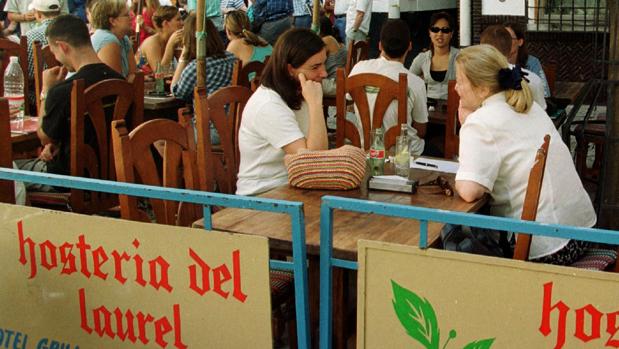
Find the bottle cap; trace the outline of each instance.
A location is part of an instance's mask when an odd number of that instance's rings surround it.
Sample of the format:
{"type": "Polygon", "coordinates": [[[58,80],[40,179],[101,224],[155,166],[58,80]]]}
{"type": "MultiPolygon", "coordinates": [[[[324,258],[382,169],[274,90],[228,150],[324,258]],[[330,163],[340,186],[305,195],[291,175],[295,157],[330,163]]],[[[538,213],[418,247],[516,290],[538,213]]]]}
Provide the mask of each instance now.
{"type": "Polygon", "coordinates": [[[18,63],[19,61],[18,62],[18,57],[16,56],[11,56],[10,59],[10,63],[14,63],[12,62],[18,63]]]}

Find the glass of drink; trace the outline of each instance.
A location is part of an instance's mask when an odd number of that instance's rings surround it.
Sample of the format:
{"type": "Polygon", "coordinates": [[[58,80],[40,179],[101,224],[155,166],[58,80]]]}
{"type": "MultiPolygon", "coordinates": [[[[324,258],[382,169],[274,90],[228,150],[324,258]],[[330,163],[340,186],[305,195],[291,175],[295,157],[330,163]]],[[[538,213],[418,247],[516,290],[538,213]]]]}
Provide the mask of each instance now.
{"type": "Polygon", "coordinates": [[[409,177],[410,162],[409,141],[408,136],[396,136],[395,161],[396,175],[407,178],[409,177]]]}

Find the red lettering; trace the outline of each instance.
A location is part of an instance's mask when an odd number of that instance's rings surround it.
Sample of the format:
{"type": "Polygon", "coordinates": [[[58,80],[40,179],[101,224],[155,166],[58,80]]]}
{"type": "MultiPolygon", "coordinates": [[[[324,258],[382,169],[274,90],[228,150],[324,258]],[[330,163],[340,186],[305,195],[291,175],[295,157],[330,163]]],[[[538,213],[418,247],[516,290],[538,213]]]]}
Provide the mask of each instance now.
{"type": "Polygon", "coordinates": [[[36,262],[35,248],[35,244],[29,237],[24,240],[23,227],[23,223],[21,220],[17,222],[18,232],[19,245],[20,249],[20,255],[19,262],[23,265],[27,265],[28,261],[25,254],[25,245],[27,244],[29,248],[30,266],[30,274],[29,278],[31,279],[35,277],[37,273],[36,262]]]}
{"type": "Polygon", "coordinates": [[[619,348],[619,340],[613,338],[619,329],[619,326],[617,326],[617,318],[619,315],[619,311],[611,313],[607,313],[607,332],[610,336],[608,340],[605,344],[606,347],[610,347],[619,348]]]}
{"type": "Polygon", "coordinates": [[[91,245],[87,244],[85,241],[85,237],[82,233],[78,238],[78,242],[75,246],[79,249],[80,259],[80,270],[83,275],[89,279],[91,274],[88,268],[87,260],[87,256],[86,252],[91,248],[91,245]]]}
{"type": "Polygon", "coordinates": [[[168,276],[168,272],[170,265],[165,259],[159,256],[153,260],[149,261],[150,275],[150,283],[157,291],[161,287],[170,292],[172,291],[172,287],[170,286],[168,276]],[[157,272],[159,269],[159,278],[157,272]]]}
{"type": "Polygon", "coordinates": [[[164,335],[168,333],[173,329],[171,325],[166,317],[162,317],[154,322],[155,332],[155,341],[160,347],[164,348],[167,346],[168,342],[164,339],[164,335]]]}
{"type": "Polygon", "coordinates": [[[193,250],[194,249],[189,248],[189,255],[198,265],[193,264],[189,266],[190,278],[190,288],[201,296],[210,290],[210,282],[209,277],[210,269],[209,265],[204,262],[193,250]],[[202,285],[198,285],[198,273],[200,272],[201,275],[202,285]],[[198,267],[201,269],[198,271],[198,267]]]}
{"type": "Polygon", "coordinates": [[[232,252],[233,260],[233,297],[240,301],[242,303],[246,302],[247,295],[242,292],[241,285],[241,279],[240,256],[240,250],[236,250],[232,252]]]}
{"type": "Polygon", "coordinates": [[[93,311],[94,319],[95,331],[101,338],[105,335],[111,338],[116,337],[112,329],[111,320],[111,314],[104,305],[94,309],[93,311]]]}
{"type": "Polygon", "coordinates": [[[231,275],[226,265],[222,263],[222,265],[218,267],[213,269],[213,291],[220,295],[226,300],[230,292],[223,291],[221,287],[223,284],[231,279],[231,275]]]}
{"type": "Polygon", "coordinates": [[[185,349],[188,347],[182,341],[182,336],[180,312],[180,305],[178,304],[174,304],[173,308],[174,320],[174,329],[175,343],[175,347],[179,349],[185,349]]]}
{"type": "Polygon", "coordinates": [[[124,284],[127,280],[127,278],[123,276],[122,269],[122,260],[129,261],[130,259],[129,255],[125,252],[123,252],[121,256],[117,251],[113,251],[111,254],[114,260],[114,268],[115,272],[114,274],[114,278],[120,282],[120,284],[124,284]]]}
{"type": "MultiPolygon", "coordinates": [[[[147,284],[143,277],[143,258],[138,254],[136,254],[133,258],[135,262],[136,280],[135,278],[136,283],[137,283],[143,287],[147,284]]],[[[133,244],[136,249],[140,246],[139,240],[135,239],[134,238],[133,244]]]]}
{"type": "Polygon", "coordinates": [[[575,336],[584,342],[587,342],[591,340],[600,338],[600,329],[601,319],[603,314],[596,309],[593,305],[589,304],[585,306],[576,310],[576,323],[575,336]],[[585,333],[585,318],[587,312],[590,316],[591,320],[591,334],[589,335],[585,333]]]}
{"type": "Polygon", "coordinates": [[[66,242],[60,246],[60,259],[63,266],[62,271],[61,269],[61,274],[65,274],[69,275],[77,271],[76,266],[75,260],[75,256],[71,253],[72,251],[73,245],[66,242]]]}
{"type": "Polygon", "coordinates": [[[101,266],[107,262],[108,258],[108,257],[104,249],[100,246],[92,252],[93,258],[93,263],[94,275],[102,279],[102,280],[106,280],[108,274],[104,272],[101,271],[101,266]]]}
{"type": "Polygon", "coordinates": [[[542,310],[542,321],[539,330],[544,336],[548,336],[552,331],[550,323],[551,319],[550,318],[551,312],[555,309],[559,310],[558,318],[557,339],[554,349],[561,349],[565,343],[565,331],[567,314],[570,308],[561,301],[551,306],[552,291],[553,283],[549,282],[543,285],[544,289],[544,294],[542,310]]]}
{"type": "Polygon", "coordinates": [[[132,312],[128,310],[125,313],[125,321],[127,325],[127,329],[125,331],[123,328],[123,316],[122,311],[117,307],[114,312],[115,317],[117,326],[117,330],[116,334],[123,342],[127,339],[133,343],[135,343],[137,338],[136,338],[133,324],[134,322],[134,317],[132,312]]]}
{"type": "Polygon", "coordinates": [[[138,328],[139,334],[138,336],[140,340],[143,344],[148,344],[149,342],[146,331],[146,324],[153,322],[154,318],[150,314],[146,314],[146,315],[141,312],[137,312],[138,328]]]}
{"type": "Polygon", "coordinates": [[[50,270],[57,267],[56,247],[51,241],[47,240],[39,245],[41,256],[41,265],[47,269],[50,270]]]}
{"type": "Polygon", "coordinates": [[[80,317],[81,321],[80,322],[80,326],[86,333],[90,334],[92,333],[92,329],[88,326],[88,320],[86,310],[86,306],[85,293],[84,288],[80,288],[78,291],[79,297],[80,317]]]}

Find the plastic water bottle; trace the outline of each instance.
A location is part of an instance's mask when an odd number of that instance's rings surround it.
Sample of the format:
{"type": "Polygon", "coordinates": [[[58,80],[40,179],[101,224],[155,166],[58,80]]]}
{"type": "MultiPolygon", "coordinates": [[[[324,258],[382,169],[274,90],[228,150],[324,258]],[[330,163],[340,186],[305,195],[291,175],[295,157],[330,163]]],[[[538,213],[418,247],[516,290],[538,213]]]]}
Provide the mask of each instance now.
{"type": "Polygon", "coordinates": [[[383,132],[383,128],[377,128],[371,132],[373,137],[372,138],[372,143],[370,147],[370,165],[372,173],[372,176],[384,175],[385,152],[383,132]]]}
{"type": "Polygon", "coordinates": [[[8,99],[11,117],[23,122],[25,104],[24,91],[24,75],[18,61],[18,57],[12,56],[9,64],[5,70],[4,75],[4,97],[8,99]]]}

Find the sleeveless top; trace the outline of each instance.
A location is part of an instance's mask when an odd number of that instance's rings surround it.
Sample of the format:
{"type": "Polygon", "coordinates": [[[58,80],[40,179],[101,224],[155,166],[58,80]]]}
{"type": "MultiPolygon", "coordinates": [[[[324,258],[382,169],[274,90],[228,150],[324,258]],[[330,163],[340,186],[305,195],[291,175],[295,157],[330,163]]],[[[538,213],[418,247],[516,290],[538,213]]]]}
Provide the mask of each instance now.
{"type": "Polygon", "coordinates": [[[251,56],[249,60],[249,62],[255,61],[264,62],[264,61],[266,57],[271,55],[272,53],[272,45],[268,45],[263,47],[257,46],[253,46],[253,51],[251,56]]]}

